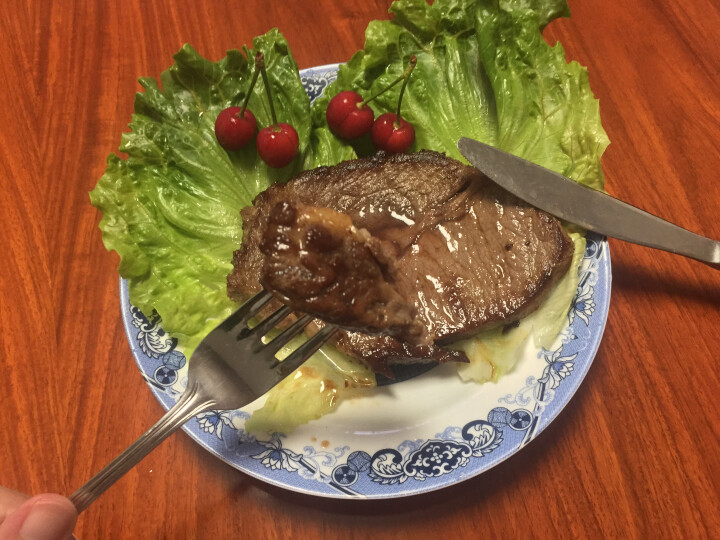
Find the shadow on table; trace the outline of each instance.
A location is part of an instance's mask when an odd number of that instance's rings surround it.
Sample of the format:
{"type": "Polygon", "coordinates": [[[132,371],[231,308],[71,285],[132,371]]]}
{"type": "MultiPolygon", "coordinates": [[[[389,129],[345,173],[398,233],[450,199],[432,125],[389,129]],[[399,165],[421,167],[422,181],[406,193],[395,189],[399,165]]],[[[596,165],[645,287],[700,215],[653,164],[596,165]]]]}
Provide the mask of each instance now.
{"type": "Polygon", "coordinates": [[[671,297],[683,302],[715,306],[720,306],[720,272],[698,262],[686,261],[693,266],[693,280],[689,281],[671,270],[663,271],[663,267],[651,266],[641,266],[622,261],[613,260],[612,267],[613,281],[612,286],[614,295],[623,292],[653,296],[671,297]]]}

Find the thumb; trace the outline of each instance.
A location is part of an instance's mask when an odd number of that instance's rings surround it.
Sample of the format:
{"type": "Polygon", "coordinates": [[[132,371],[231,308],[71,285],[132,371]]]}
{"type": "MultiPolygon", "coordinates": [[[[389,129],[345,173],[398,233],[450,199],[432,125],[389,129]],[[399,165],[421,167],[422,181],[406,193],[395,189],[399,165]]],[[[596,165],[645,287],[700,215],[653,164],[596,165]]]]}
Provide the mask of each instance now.
{"type": "Polygon", "coordinates": [[[7,516],[0,526],[0,540],[66,540],[72,538],[72,534],[77,518],[77,511],[71,501],[57,494],[42,494],[29,499],[7,516]]]}

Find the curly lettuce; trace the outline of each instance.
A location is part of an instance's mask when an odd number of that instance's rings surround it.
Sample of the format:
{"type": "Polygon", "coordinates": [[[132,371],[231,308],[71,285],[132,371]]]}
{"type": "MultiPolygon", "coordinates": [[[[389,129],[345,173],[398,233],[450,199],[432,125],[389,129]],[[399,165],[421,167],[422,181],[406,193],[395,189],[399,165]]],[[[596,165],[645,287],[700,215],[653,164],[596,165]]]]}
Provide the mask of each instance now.
{"type": "MultiPolygon", "coordinates": [[[[324,111],[330,99],[342,90],[354,88],[364,95],[372,95],[401,75],[411,55],[416,55],[418,60],[403,97],[402,116],[415,126],[416,138],[411,151],[433,149],[465,162],[455,145],[461,136],[471,137],[537,163],[596,189],[601,189],[604,183],[600,159],[609,142],[600,122],[598,103],[589,86],[587,70],[575,62],[566,62],[561,44],[550,46],[542,37],[542,29],[555,18],[570,15],[565,0],[439,0],[430,5],[424,0],[399,0],[391,5],[392,20],[371,22],[367,28],[365,47],[340,67],[337,81],[313,105],[315,125],[324,125],[324,111]]],[[[400,89],[395,87],[369,103],[377,114],[395,111],[400,89]]],[[[368,151],[365,140],[355,145],[360,155],[368,151]]]]}
{"type": "MultiPolygon", "coordinates": [[[[242,235],[241,209],[273,182],[284,182],[302,170],[335,163],[371,152],[368,139],[349,145],[335,137],[326,125],[324,111],[331,96],[350,88],[368,96],[400,75],[412,53],[419,59],[405,92],[402,114],[415,125],[416,139],[412,150],[432,149],[462,160],[455,144],[460,136],[471,137],[502,148],[596,188],[604,186],[600,158],[608,142],[600,122],[598,105],[589,87],[586,70],[574,62],[566,63],[562,46],[546,44],[541,31],[552,20],[569,14],[565,0],[436,0],[431,6],[423,0],[398,0],[391,7],[392,20],[370,22],[364,47],[340,68],[338,79],[311,107],[287,42],[276,29],[254,39],[252,48],[230,51],[218,63],[204,59],[187,44],[174,56],[175,64],[161,75],[160,84],[151,78],[139,79],[144,91],[137,94],[129,133],[123,134],[120,149],[127,157],[109,156],[107,169],[90,195],[92,203],[102,212],[101,228],[105,247],[120,254],[120,274],[128,280],[131,302],[145,312],[158,311],[166,331],[177,338],[187,356],[210,330],[235,307],[226,296],[226,275],[231,271],[232,252],[239,247],[242,235]],[[269,169],[258,157],[254,143],[239,152],[223,151],[214,135],[214,120],[223,108],[241,104],[249,90],[254,54],[258,49],[264,53],[279,121],[292,122],[300,136],[299,156],[284,169],[269,169]]],[[[372,373],[327,347],[313,357],[301,377],[286,380],[269,394],[266,405],[248,423],[257,430],[287,430],[325,413],[354,388],[374,385],[372,373]]],[[[264,87],[257,84],[248,102],[262,127],[271,123],[264,87]]],[[[396,87],[371,103],[377,114],[394,110],[400,89],[396,87]]],[[[570,283],[562,299],[568,307],[574,291],[570,283]]],[[[459,345],[478,348],[479,341],[459,345]]],[[[495,359],[496,375],[503,361],[495,359]]]]}
{"type": "MultiPolygon", "coordinates": [[[[101,228],[105,247],[120,254],[120,274],[129,281],[130,300],[144,312],[156,311],[161,315],[164,329],[179,340],[188,355],[209,331],[235,308],[226,295],[225,278],[232,269],[232,252],[240,246],[242,231],[240,209],[250,204],[255,196],[275,182],[284,182],[308,166],[332,164],[355,156],[351,148],[334,140],[332,145],[312,123],[309,98],[303,89],[296,64],[284,38],[275,30],[255,39],[252,49],[230,51],[219,63],[206,60],[187,44],[174,56],[175,64],[161,75],[161,85],[151,78],[139,79],[144,91],[137,94],[129,132],[122,135],[120,150],[128,155],[125,160],[111,154],[106,171],[90,195],[92,204],[102,212],[101,228]],[[222,109],[241,104],[247,94],[257,50],[264,52],[278,120],[291,123],[297,129],[300,141],[299,156],[283,169],[271,169],[261,161],[253,144],[235,153],[222,150],[214,134],[214,120],[222,109]]],[[[262,83],[256,86],[248,104],[262,127],[271,123],[268,102],[262,83]]]]}

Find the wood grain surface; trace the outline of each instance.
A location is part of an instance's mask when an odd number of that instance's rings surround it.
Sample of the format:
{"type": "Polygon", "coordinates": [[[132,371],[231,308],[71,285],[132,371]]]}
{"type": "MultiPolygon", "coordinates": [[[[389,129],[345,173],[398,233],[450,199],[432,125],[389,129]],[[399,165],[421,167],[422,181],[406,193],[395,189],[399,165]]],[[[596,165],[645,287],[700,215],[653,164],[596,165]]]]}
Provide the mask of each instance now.
{"type": "MultiPolygon", "coordinates": [[[[68,495],[151,425],[163,412],[137,372],[119,317],[117,255],[105,252],[97,225],[100,217],[87,198],[130,120],[138,76],[158,76],[186,41],[212,60],[277,25],[285,34],[301,68],[345,60],[364,43],[364,28],[371,19],[385,18],[389,1],[338,2],[89,0],[80,2],[5,1],[0,3],[0,353],[0,484],[28,493],[55,491],[68,495]]],[[[589,374],[569,406],[531,446],[485,474],[445,490],[406,499],[371,502],[325,500],[273,488],[232,469],[197,446],[184,433],[173,436],[86,511],[77,523],[78,538],[318,538],[553,537],[717,538],[720,533],[720,389],[718,371],[720,344],[720,273],[698,262],[611,240],[613,272],[612,302],[604,338],[589,374]]],[[[610,193],[708,237],[720,238],[720,9],[716,0],[573,0],[573,18],[554,22],[545,31],[549,42],[562,41],[568,57],[588,66],[593,90],[600,99],[603,123],[612,142],[603,159],[610,193]]]]}

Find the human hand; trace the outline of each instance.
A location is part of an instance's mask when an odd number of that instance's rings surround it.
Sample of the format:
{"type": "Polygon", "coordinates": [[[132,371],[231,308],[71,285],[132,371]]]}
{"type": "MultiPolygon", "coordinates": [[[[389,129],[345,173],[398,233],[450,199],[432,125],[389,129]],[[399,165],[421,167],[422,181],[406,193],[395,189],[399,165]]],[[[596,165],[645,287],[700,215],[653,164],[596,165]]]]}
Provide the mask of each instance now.
{"type": "Polygon", "coordinates": [[[66,540],[72,538],[72,534],[77,518],[77,511],[70,500],[58,494],[43,494],[29,498],[22,494],[6,488],[0,487],[0,540],[66,540]]]}

